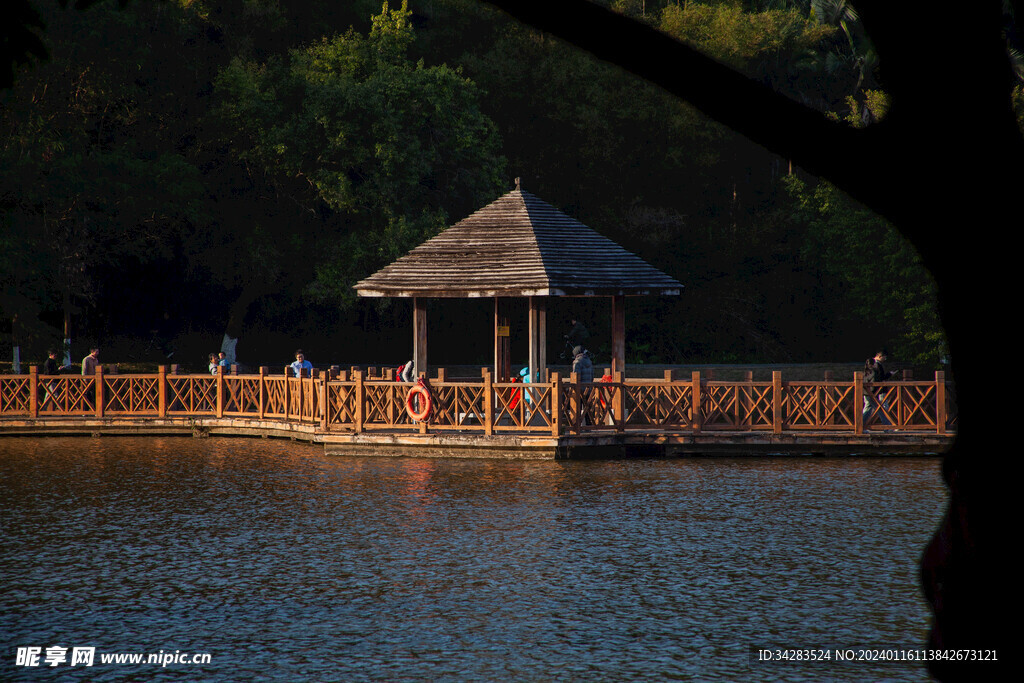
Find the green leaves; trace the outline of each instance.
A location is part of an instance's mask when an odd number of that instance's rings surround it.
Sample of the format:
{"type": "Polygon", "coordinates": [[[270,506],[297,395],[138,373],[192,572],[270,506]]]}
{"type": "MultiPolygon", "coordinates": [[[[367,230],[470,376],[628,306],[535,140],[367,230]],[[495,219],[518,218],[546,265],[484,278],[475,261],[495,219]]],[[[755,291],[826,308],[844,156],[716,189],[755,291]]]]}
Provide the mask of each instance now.
{"type": "Polygon", "coordinates": [[[444,227],[450,215],[467,214],[500,192],[502,163],[496,127],[480,110],[476,86],[456,69],[410,61],[405,55],[414,37],[405,2],[398,11],[385,4],[366,37],[352,30],[290,51],[286,57],[273,58],[262,64],[235,60],[220,74],[215,85],[221,100],[218,112],[235,132],[229,142],[234,153],[252,165],[279,192],[296,198],[304,207],[325,217],[316,227],[327,247],[318,255],[333,262],[316,266],[316,281],[306,290],[317,300],[351,304],[350,286],[444,227]]]}

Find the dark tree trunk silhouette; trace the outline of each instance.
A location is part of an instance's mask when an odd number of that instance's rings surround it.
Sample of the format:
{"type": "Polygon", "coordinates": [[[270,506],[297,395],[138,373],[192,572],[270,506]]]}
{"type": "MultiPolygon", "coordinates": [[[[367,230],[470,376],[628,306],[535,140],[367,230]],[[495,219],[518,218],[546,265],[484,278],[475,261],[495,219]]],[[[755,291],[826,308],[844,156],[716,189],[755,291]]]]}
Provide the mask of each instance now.
{"type": "MultiPolygon", "coordinates": [[[[997,484],[1007,482],[1008,455],[1004,440],[981,420],[993,373],[972,360],[971,341],[993,335],[1003,328],[998,312],[980,304],[1012,276],[1011,250],[1004,244],[1006,227],[1021,220],[1020,194],[1024,191],[1024,140],[1014,118],[1010,97],[1014,79],[1002,30],[1002,5],[995,0],[922,11],[920,6],[870,0],[855,3],[862,20],[879,53],[882,85],[891,96],[892,108],[883,121],[864,129],[851,129],[768,89],[642,23],[583,0],[560,0],[557,11],[544,0],[492,0],[492,4],[518,19],[588,51],[664,88],[741,134],[822,177],[892,222],[915,246],[938,283],[942,321],[948,335],[960,417],[956,442],[944,458],[943,473],[951,494],[949,509],[922,558],[922,583],[934,614],[930,640],[936,648],[999,648],[1000,667],[1011,668],[1009,596],[1014,593],[1007,579],[1006,556],[995,530],[1007,520],[1008,505],[997,484]],[[952,54],[938,66],[935,47],[938,36],[950,37],[952,54]]],[[[991,678],[997,664],[935,661],[930,671],[942,680],[991,678]]],[[[1012,3],[1021,18],[1022,2],[1012,3]]]]}

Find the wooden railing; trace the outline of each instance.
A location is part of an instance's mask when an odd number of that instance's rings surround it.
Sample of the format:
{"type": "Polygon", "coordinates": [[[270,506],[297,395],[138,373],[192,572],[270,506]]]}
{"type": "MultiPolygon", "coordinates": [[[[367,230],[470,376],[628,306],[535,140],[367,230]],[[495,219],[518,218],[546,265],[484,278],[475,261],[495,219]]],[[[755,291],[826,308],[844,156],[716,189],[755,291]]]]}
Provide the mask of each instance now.
{"type": "Polygon", "coordinates": [[[774,372],[771,381],[715,381],[694,372],[688,379],[677,379],[669,370],[663,379],[639,379],[607,374],[599,381],[583,383],[574,375],[564,378],[553,372],[543,383],[494,382],[486,368],[479,379],[448,380],[443,370],[427,381],[434,407],[427,421],[411,420],[405,402],[412,384],[392,381],[390,372],[375,377],[356,369],[309,377],[271,376],[264,367],[256,374],[178,375],[161,367],[156,374],[119,375],[98,369],[94,376],[65,375],[43,376],[34,365],[27,375],[0,375],[0,416],[42,418],[63,416],[116,417],[212,417],[286,421],[318,426],[324,432],[414,431],[423,432],[468,431],[490,435],[498,433],[575,434],[600,431],[697,432],[758,431],[778,434],[817,431],[859,434],[889,431],[944,434],[956,430],[956,407],[941,371],[931,380],[864,384],[862,373],[854,373],[852,381],[783,381],[779,372],[774,372]]]}

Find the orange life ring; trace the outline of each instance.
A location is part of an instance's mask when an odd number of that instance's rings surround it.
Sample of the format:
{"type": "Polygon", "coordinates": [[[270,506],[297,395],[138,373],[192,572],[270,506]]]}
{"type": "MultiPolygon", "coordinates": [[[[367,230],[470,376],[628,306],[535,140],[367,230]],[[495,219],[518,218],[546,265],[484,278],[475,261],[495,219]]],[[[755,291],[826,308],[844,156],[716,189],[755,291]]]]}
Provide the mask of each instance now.
{"type": "Polygon", "coordinates": [[[422,421],[426,419],[432,410],[432,400],[430,392],[420,378],[415,385],[410,389],[407,395],[406,406],[407,412],[410,418],[415,421],[422,421]],[[414,409],[413,404],[414,398],[418,395],[422,395],[421,404],[421,410],[418,412],[414,409]]]}
{"type": "MultiPolygon", "coordinates": [[[[599,382],[604,383],[609,383],[613,382],[613,376],[605,374],[600,378],[599,382]]],[[[603,395],[603,391],[599,390],[599,398],[602,409],[605,409],[607,406],[605,399],[603,395]]]]}

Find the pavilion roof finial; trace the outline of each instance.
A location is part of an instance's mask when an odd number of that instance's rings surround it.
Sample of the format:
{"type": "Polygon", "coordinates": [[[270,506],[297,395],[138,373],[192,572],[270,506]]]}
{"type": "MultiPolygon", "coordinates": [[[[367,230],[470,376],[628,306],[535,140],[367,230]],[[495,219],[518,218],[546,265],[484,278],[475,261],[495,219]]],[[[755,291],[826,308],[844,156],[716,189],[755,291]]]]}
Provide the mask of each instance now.
{"type": "Polygon", "coordinates": [[[519,191],[521,189],[520,186],[520,177],[516,177],[515,180],[515,190],[519,191]]]}

